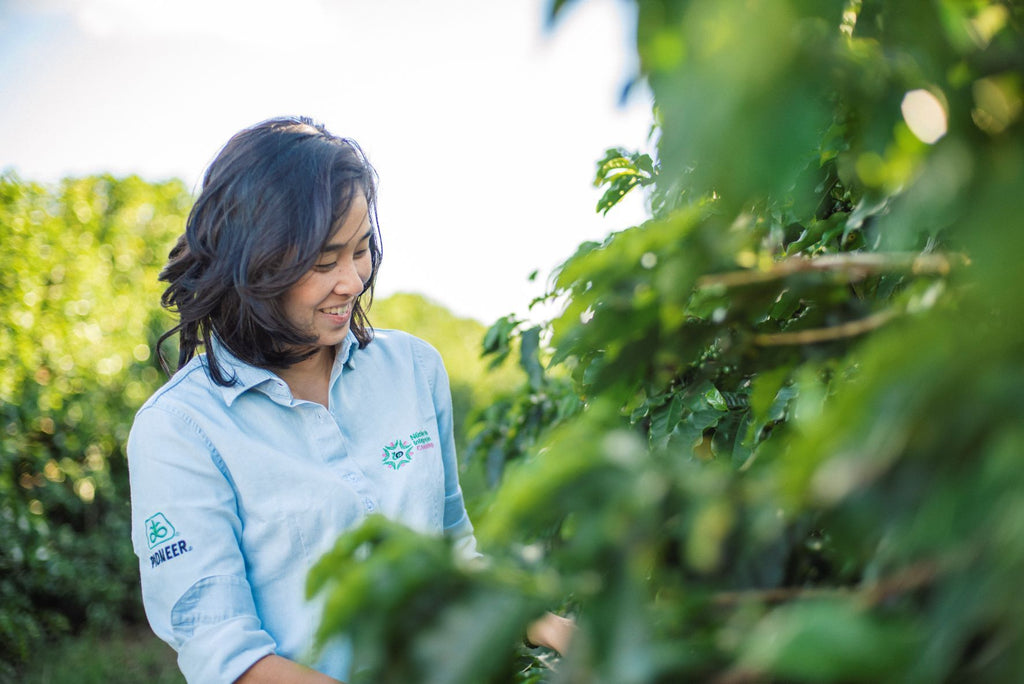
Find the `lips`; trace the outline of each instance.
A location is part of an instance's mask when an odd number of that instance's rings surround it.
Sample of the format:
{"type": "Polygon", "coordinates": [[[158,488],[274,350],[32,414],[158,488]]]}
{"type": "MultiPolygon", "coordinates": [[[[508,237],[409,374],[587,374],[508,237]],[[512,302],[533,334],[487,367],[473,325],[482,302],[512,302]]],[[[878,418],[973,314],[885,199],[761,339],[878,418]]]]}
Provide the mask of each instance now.
{"type": "Polygon", "coordinates": [[[322,313],[332,316],[344,317],[349,315],[352,309],[353,303],[351,302],[344,305],[342,305],[322,308],[318,310],[322,313]]]}

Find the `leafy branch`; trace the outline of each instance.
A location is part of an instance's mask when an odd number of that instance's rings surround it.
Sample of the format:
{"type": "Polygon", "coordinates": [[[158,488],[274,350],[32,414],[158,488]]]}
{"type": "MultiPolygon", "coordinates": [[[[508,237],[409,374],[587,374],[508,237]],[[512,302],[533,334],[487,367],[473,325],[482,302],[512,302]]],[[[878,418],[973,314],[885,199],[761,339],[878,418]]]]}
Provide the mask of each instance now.
{"type": "Polygon", "coordinates": [[[637,152],[629,152],[621,148],[609,148],[604,157],[598,161],[594,183],[595,187],[608,186],[597,204],[596,211],[607,214],[609,210],[624,198],[627,193],[636,187],[645,187],[656,183],[658,174],[655,164],[650,155],[637,152]]]}

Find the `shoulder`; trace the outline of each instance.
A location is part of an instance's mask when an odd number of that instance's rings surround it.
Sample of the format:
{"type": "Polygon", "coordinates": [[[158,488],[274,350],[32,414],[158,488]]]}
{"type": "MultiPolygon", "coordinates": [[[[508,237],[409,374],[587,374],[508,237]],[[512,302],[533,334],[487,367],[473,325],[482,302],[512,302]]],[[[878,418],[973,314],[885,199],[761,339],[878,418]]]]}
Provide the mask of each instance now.
{"type": "Polygon", "coordinates": [[[212,381],[208,374],[203,356],[197,356],[179,370],[162,386],[153,393],[137,412],[136,421],[141,415],[152,412],[177,414],[185,419],[194,412],[207,413],[224,405],[223,390],[212,381]]]}
{"type": "Polygon", "coordinates": [[[388,357],[404,356],[413,360],[420,365],[432,366],[441,364],[441,357],[438,351],[427,342],[415,336],[403,331],[390,329],[375,329],[373,339],[364,351],[369,351],[377,355],[388,357]]]}
{"type": "Polygon", "coordinates": [[[377,329],[374,333],[374,338],[368,346],[358,352],[362,355],[356,363],[355,367],[367,370],[379,380],[384,379],[400,383],[406,378],[415,377],[424,389],[433,392],[439,388],[448,386],[447,373],[440,353],[429,343],[413,335],[399,330],[377,329]]]}

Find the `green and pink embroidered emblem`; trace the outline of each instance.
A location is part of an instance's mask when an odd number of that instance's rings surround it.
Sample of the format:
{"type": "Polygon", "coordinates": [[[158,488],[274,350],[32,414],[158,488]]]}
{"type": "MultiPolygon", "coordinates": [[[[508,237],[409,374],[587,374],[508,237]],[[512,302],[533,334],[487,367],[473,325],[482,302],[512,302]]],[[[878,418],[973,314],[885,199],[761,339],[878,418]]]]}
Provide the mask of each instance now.
{"type": "Polygon", "coordinates": [[[433,449],[435,445],[429,433],[425,430],[420,430],[410,435],[407,441],[403,439],[396,440],[383,448],[382,464],[396,471],[412,460],[413,453],[433,449]]]}
{"type": "Polygon", "coordinates": [[[398,470],[403,465],[411,461],[411,457],[412,445],[407,443],[403,440],[397,440],[388,445],[383,448],[383,454],[382,463],[386,466],[394,470],[398,470]]]}

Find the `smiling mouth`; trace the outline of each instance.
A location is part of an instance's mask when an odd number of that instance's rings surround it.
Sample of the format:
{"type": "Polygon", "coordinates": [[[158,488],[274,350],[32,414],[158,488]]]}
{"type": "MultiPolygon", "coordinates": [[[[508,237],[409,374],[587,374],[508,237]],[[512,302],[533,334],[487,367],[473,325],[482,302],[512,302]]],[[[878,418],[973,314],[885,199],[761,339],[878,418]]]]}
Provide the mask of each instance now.
{"type": "Polygon", "coordinates": [[[352,311],[352,302],[346,305],[330,307],[319,309],[320,312],[328,315],[342,317],[346,316],[352,311]]]}

